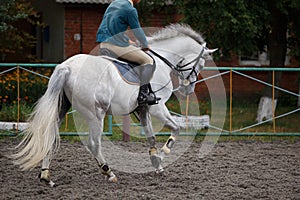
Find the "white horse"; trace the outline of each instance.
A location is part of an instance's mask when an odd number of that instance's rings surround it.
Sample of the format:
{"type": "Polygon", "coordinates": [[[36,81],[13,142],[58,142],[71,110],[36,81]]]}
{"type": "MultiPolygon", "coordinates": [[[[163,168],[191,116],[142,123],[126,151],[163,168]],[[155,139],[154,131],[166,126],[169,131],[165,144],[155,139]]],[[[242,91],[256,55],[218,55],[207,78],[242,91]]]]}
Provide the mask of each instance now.
{"type": "Polygon", "coordinates": [[[66,113],[72,105],[85,119],[89,126],[88,149],[97,161],[101,169],[102,173],[106,175],[109,181],[113,182],[117,182],[116,176],[109,167],[101,153],[101,134],[103,130],[103,123],[105,115],[109,113],[116,115],[121,115],[130,113],[138,109],[139,118],[144,129],[146,137],[150,147],[149,153],[151,162],[158,172],[162,172],[163,170],[161,163],[165,155],[170,153],[172,147],[179,132],[179,127],[172,118],[165,104],[172,94],[173,88],[170,72],[175,71],[179,80],[179,90],[186,95],[193,93],[198,74],[203,66],[208,55],[216,50],[210,50],[205,47],[205,43],[201,35],[196,32],[186,25],[174,24],[161,30],[148,39],[152,50],[151,53],[156,62],[156,70],[151,81],[152,87],[157,96],[161,97],[159,104],[150,106],[146,105],[138,106],[137,99],[139,89],[139,85],[129,83],[123,80],[119,73],[112,64],[112,60],[104,56],[95,56],[84,54],[76,55],[68,59],[56,67],[50,79],[47,91],[38,102],[29,120],[30,124],[29,128],[24,132],[25,136],[18,146],[19,150],[13,157],[16,164],[20,165],[23,170],[32,169],[42,161],[42,167],[40,176],[40,180],[45,182],[51,186],[55,185],[50,178],[49,165],[54,152],[59,146],[59,127],[66,113]],[[159,119],[167,127],[171,129],[171,135],[165,144],[161,149],[157,149],[155,143],[155,135],[153,131],[151,122],[150,115],[159,119]]]}

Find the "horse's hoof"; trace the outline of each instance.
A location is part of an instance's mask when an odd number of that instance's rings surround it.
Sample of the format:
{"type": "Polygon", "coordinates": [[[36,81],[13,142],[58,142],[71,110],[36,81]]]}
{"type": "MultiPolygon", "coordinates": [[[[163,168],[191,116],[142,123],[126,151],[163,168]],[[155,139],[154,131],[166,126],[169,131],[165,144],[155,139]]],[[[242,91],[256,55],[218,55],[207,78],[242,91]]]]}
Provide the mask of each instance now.
{"type": "Polygon", "coordinates": [[[162,160],[161,161],[161,157],[156,154],[152,155],[151,154],[150,158],[152,165],[154,168],[158,169],[160,165],[162,160]]]}
{"type": "Polygon", "coordinates": [[[42,178],[41,177],[40,182],[47,185],[51,187],[55,187],[56,186],[54,182],[52,180],[48,180],[46,179],[42,178]]]}
{"type": "Polygon", "coordinates": [[[156,174],[163,174],[164,170],[162,167],[158,167],[160,168],[156,169],[155,173],[156,171],[156,174]]]}
{"type": "Polygon", "coordinates": [[[113,183],[117,183],[118,181],[117,177],[114,175],[110,177],[109,176],[108,181],[113,183]]]}
{"type": "Polygon", "coordinates": [[[38,177],[40,178],[40,182],[45,184],[51,187],[54,187],[55,185],[55,184],[50,178],[50,173],[48,169],[44,169],[46,170],[42,170],[39,175],[38,177]]]}

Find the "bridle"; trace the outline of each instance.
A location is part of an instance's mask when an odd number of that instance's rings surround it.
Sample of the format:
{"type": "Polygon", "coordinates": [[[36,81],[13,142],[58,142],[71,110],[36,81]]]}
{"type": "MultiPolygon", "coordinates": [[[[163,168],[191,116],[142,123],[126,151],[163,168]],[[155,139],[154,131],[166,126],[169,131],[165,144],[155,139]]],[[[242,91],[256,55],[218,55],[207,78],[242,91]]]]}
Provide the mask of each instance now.
{"type": "MultiPolygon", "coordinates": [[[[196,70],[196,68],[201,58],[204,59],[204,50],[207,48],[201,45],[202,46],[202,50],[201,51],[197,57],[191,61],[183,65],[182,64],[185,59],[186,58],[182,58],[176,65],[173,64],[167,59],[151,49],[149,50],[152,54],[160,59],[165,63],[173,70],[176,72],[177,72],[177,76],[182,80],[183,86],[187,86],[186,87],[198,81],[198,75],[199,71],[196,70]],[[194,74],[196,78],[196,80],[192,81],[189,80],[190,76],[192,76],[194,74]],[[190,73],[186,76],[188,77],[184,77],[183,72],[185,72],[186,71],[190,71],[190,73]],[[184,68],[189,65],[193,63],[195,64],[193,66],[189,68],[184,68]]],[[[204,67],[202,65],[200,69],[204,67]]]]}

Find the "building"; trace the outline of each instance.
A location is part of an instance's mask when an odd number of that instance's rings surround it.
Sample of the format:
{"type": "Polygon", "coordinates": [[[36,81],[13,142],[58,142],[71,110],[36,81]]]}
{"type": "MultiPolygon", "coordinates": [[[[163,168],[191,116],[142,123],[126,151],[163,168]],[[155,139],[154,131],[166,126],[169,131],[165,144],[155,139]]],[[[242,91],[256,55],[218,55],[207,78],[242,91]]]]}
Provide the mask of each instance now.
{"type": "MultiPolygon", "coordinates": [[[[96,46],[95,38],[98,27],[102,19],[104,13],[111,0],[44,0],[42,1],[34,1],[33,5],[39,13],[42,20],[47,26],[43,28],[36,28],[37,45],[36,46],[36,54],[38,58],[45,62],[58,63],[73,55],[81,53],[90,53],[96,46]]],[[[163,26],[169,23],[178,21],[178,16],[174,10],[172,14],[167,17],[162,11],[160,14],[152,13],[147,24],[147,26],[163,26]]],[[[141,25],[146,27],[146,23],[141,25]]],[[[169,6],[173,5],[167,4],[169,6]]]]}

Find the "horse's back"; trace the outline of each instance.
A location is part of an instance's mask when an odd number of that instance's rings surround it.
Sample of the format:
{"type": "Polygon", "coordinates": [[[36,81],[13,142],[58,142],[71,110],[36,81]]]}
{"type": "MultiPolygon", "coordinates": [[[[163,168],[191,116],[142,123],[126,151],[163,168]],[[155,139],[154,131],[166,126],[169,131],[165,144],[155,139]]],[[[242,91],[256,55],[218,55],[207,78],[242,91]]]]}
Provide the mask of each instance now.
{"type": "Polygon", "coordinates": [[[101,56],[97,56],[86,54],[78,54],[71,57],[64,61],[61,65],[64,65],[68,67],[74,71],[75,72],[82,69],[82,68],[87,69],[91,68],[99,70],[103,69],[105,66],[110,64],[110,61],[101,56]]]}
{"type": "Polygon", "coordinates": [[[106,59],[101,56],[96,56],[85,54],[79,54],[71,57],[62,63],[61,62],[62,67],[66,67],[70,69],[70,74],[69,81],[71,81],[73,85],[74,83],[72,82],[77,81],[82,81],[89,85],[95,83],[96,79],[98,79],[105,74],[109,73],[113,73],[114,70],[110,61],[106,59]]]}
{"type": "Polygon", "coordinates": [[[136,97],[133,93],[138,93],[138,87],[129,84],[124,81],[119,74],[116,68],[110,60],[104,57],[100,56],[96,56],[84,54],[78,54],[68,59],[62,63],[60,67],[66,67],[70,69],[70,74],[64,88],[64,90],[69,100],[72,100],[72,105],[77,104],[84,105],[87,107],[93,107],[97,102],[104,106],[106,105],[113,106],[119,113],[119,110],[130,110],[126,107],[133,107],[132,103],[131,101],[135,102],[136,97]],[[117,109],[120,107],[121,109],[117,109]]]}

